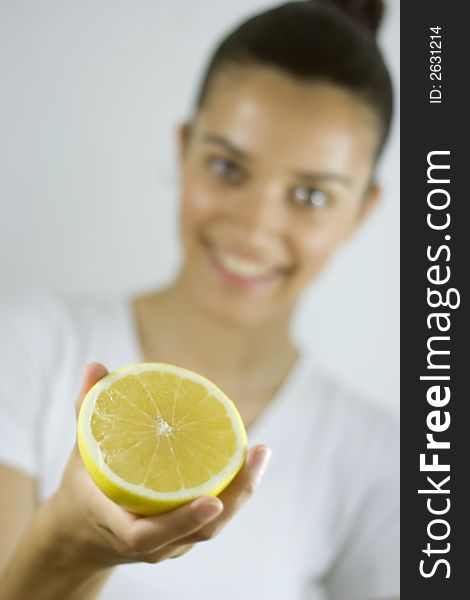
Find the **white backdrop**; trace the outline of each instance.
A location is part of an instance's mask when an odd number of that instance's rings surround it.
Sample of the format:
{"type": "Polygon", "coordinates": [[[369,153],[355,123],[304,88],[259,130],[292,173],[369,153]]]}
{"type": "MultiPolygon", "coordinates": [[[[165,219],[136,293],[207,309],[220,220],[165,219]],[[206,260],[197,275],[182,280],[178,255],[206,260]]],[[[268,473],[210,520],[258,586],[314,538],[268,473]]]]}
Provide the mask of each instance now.
{"type": "MultiPolygon", "coordinates": [[[[180,260],[176,224],[178,192],[175,164],[175,127],[188,113],[205,60],[218,37],[240,19],[273,3],[259,0],[176,0],[0,0],[0,288],[38,286],[69,292],[116,293],[140,291],[168,281],[180,260]]],[[[397,115],[392,136],[378,173],[386,191],[381,206],[305,296],[295,322],[296,335],[310,345],[318,360],[353,386],[397,412],[399,399],[399,160],[397,115]]],[[[380,39],[394,78],[398,99],[399,37],[399,0],[389,0],[387,15],[380,39]]]]}

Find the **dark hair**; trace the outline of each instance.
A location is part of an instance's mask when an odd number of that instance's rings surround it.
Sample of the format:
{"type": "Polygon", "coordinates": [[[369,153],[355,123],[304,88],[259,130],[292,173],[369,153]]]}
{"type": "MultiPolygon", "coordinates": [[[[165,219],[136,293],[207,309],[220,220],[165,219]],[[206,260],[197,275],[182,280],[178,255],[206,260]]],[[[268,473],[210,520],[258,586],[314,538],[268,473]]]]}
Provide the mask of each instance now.
{"type": "Polygon", "coordinates": [[[371,106],[379,117],[382,126],[379,153],[388,135],[392,116],[393,96],[390,76],[375,39],[375,35],[383,14],[383,0],[317,0],[290,2],[256,15],[243,23],[230,33],[215,50],[202,81],[196,101],[197,110],[203,105],[215,76],[223,67],[235,65],[249,65],[272,66],[302,80],[321,80],[331,82],[349,90],[371,106]]]}

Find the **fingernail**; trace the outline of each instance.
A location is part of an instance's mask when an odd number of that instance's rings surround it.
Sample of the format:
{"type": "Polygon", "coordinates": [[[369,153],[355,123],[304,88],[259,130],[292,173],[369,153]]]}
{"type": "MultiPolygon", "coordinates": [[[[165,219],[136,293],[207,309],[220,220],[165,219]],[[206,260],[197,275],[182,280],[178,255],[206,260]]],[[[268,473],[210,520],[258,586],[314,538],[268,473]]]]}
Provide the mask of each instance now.
{"type": "Polygon", "coordinates": [[[270,449],[266,447],[262,451],[258,451],[255,455],[253,459],[253,466],[256,473],[256,483],[260,482],[263,475],[270,460],[272,453],[270,449]]]}
{"type": "Polygon", "coordinates": [[[222,511],[222,503],[219,501],[212,501],[210,502],[206,501],[200,506],[195,506],[197,518],[202,522],[207,521],[213,518],[222,511]]]}

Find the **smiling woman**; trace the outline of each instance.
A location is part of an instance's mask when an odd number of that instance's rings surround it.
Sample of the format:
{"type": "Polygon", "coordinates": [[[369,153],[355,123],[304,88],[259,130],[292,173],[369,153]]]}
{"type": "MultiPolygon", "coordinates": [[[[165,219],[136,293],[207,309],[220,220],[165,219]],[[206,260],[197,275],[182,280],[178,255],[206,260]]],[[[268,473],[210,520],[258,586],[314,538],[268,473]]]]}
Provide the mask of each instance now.
{"type": "Polygon", "coordinates": [[[136,296],[68,301],[47,294],[2,299],[0,330],[4,339],[0,359],[0,483],[2,487],[0,518],[6,520],[0,548],[2,597],[6,600],[163,598],[173,599],[360,600],[382,599],[398,594],[398,439],[395,421],[333,380],[293,341],[289,326],[302,293],[369,213],[381,196],[374,172],[390,126],[392,93],[389,75],[374,38],[383,5],[377,0],[358,2],[318,0],[314,2],[291,2],[254,16],[231,32],[216,50],[203,79],[193,114],[179,128],[180,226],[184,252],[181,268],[169,286],[136,296]],[[215,382],[236,405],[253,444],[237,477],[217,498],[204,497],[159,516],[147,517],[131,514],[104,497],[89,477],[77,451],[73,401],[79,373],[87,363],[76,407],[107,370],[98,360],[112,368],[139,362],[166,362],[195,371],[215,382]],[[256,492],[272,450],[274,459],[256,492]],[[153,570],[141,563],[160,563],[153,570]]]}
{"type": "Polygon", "coordinates": [[[182,172],[182,230],[186,259],[178,285],[184,294],[190,293],[217,314],[247,322],[260,323],[292,311],[301,291],[317,275],[340,244],[351,234],[378,199],[379,189],[372,181],[372,169],[377,148],[377,120],[372,111],[348,92],[334,85],[325,83],[302,83],[272,67],[246,67],[229,81],[212,86],[209,102],[201,108],[194,122],[182,128],[181,168],[182,172]]]}

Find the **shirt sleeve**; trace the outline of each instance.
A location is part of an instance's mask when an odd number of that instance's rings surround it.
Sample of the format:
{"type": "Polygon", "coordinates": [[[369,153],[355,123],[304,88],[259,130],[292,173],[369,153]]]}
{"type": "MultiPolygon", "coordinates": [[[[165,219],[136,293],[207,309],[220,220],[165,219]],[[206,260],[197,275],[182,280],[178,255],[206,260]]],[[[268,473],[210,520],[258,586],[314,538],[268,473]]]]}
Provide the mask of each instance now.
{"type": "Polygon", "coordinates": [[[53,302],[44,293],[23,293],[2,294],[0,298],[0,461],[33,476],[38,474],[41,452],[41,413],[46,410],[45,393],[45,383],[48,379],[47,366],[53,363],[55,347],[55,334],[51,319],[53,311],[53,302]]]}
{"type": "Polygon", "coordinates": [[[361,459],[360,466],[355,474],[354,485],[357,492],[352,494],[354,501],[350,507],[349,526],[336,559],[325,581],[329,600],[375,600],[394,597],[399,595],[399,452],[399,438],[398,425],[393,419],[383,418],[368,435],[367,449],[361,459]]]}

